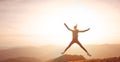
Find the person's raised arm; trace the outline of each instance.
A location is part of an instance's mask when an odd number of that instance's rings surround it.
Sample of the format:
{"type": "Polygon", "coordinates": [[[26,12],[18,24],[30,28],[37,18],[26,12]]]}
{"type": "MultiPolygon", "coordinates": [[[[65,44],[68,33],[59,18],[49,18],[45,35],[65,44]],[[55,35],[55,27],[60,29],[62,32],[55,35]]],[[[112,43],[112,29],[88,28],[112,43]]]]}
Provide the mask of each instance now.
{"type": "Polygon", "coordinates": [[[69,28],[65,22],[64,24],[68,30],[72,31],[73,30],[69,28]]]}
{"type": "Polygon", "coordinates": [[[85,32],[91,29],[89,28],[85,30],[81,30],[78,32],[85,32]]]}

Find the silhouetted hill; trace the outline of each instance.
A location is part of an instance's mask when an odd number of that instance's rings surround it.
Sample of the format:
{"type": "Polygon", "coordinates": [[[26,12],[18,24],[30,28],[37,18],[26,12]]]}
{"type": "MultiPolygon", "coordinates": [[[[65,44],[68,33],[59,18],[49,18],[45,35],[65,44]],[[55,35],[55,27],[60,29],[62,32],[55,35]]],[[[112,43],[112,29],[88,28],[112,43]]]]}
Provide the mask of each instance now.
{"type": "Polygon", "coordinates": [[[73,55],[65,54],[67,55],[63,55],[59,57],[49,61],[47,62],[65,62],[72,61],[81,60],[85,60],[85,58],[81,55],[73,55]]]}
{"type": "Polygon", "coordinates": [[[2,62],[42,62],[40,60],[35,58],[29,57],[17,57],[19,58],[14,58],[1,61],[2,62]]]}
{"type": "Polygon", "coordinates": [[[61,56],[52,60],[51,60],[47,62],[120,62],[120,57],[114,57],[106,58],[100,59],[102,58],[92,59],[86,59],[81,55],[65,55],[61,56]]]}

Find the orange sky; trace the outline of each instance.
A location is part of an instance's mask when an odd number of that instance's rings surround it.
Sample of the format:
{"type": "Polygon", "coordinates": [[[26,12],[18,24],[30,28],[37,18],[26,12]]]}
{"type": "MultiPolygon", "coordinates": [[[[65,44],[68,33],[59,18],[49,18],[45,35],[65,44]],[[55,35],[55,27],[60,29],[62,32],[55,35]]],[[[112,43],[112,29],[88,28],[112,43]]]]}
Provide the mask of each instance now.
{"type": "Polygon", "coordinates": [[[21,45],[56,45],[54,44],[60,45],[64,45],[68,44],[71,40],[71,32],[68,31],[64,26],[64,22],[66,22],[70,28],[74,28],[72,27],[76,24],[78,24],[78,29],[84,30],[90,27],[91,28],[90,31],[89,31],[85,33],[80,33],[79,40],[84,44],[106,44],[116,43],[120,43],[120,28],[119,30],[120,22],[120,1],[118,0],[95,0],[83,0],[85,1],[79,0],[56,0],[58,1],[50,0],[52,1],[45,0],[41,1],[43,0],[13,0],[11,1],[7,0],[3,1],[4,0],[0,1],[0,42],[1,46],[21,45]]]}

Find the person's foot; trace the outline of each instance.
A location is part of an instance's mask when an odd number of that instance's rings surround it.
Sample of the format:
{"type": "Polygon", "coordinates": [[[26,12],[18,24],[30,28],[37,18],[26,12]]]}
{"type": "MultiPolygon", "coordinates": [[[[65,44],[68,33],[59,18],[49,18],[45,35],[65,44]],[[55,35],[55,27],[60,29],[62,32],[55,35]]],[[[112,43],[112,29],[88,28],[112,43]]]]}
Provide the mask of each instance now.
{"type": "Polygon", "coordinates": [[[64,54],[64,52],[60,53],[63,54],[64,54]]]}
{"type": "Polygon", "coordinates": [[[93,56],[91,54],[87,53],[88,56],[93,56]]]}

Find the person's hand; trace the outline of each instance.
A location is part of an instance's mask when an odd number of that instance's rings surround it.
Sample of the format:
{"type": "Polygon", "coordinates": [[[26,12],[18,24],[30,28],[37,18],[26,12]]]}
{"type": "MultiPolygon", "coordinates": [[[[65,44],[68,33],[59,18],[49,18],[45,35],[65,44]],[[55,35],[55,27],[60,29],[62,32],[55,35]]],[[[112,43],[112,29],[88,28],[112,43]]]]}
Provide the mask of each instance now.
{"type": "Polygon", "coordinates": [[[90,29],[89,27],[86,31],[90,30],[90,29]]]}
{"type": "Polygon", "coordinates": [[[90,30],[90,28],[86,29],[89,30],[90,30]]]}
{"type": "Polygon", "coordinates": [[[66,23],[63,24],[66,25],[66,23]]]}

